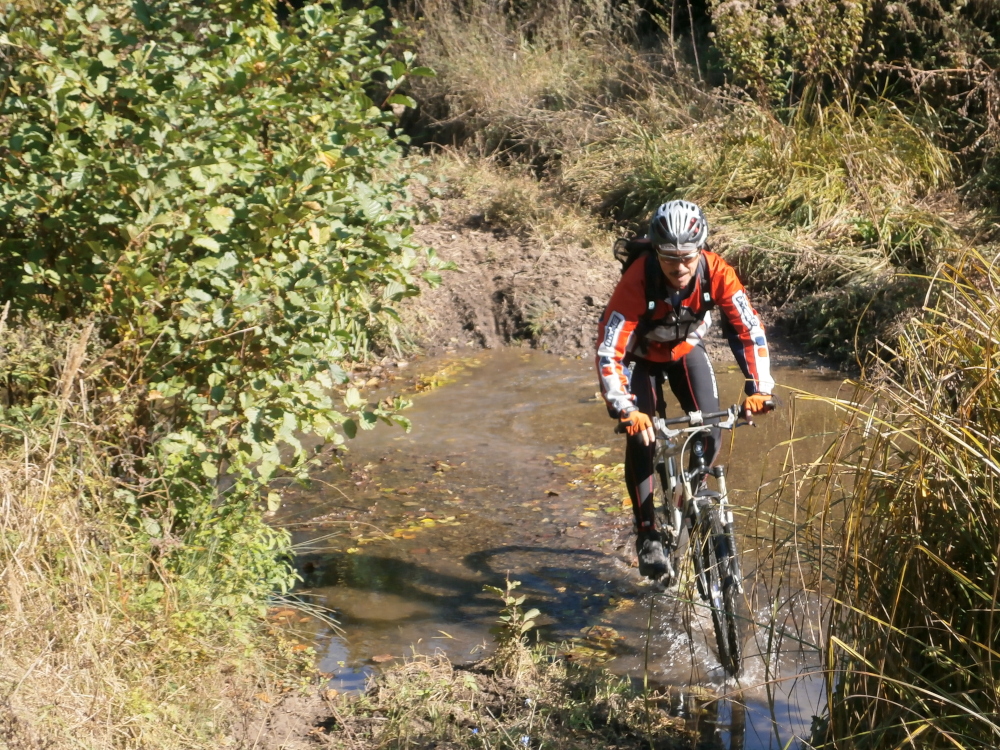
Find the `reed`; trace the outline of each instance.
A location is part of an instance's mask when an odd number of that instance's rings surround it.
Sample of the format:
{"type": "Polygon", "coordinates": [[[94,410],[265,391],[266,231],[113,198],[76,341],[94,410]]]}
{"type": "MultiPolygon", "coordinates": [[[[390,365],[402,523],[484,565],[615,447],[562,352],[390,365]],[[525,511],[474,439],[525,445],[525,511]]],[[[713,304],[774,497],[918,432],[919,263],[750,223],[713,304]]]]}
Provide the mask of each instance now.
{"type": "Polygon", "coordinates": [[[967,251],[940,269],[931,284],[923,314],[905,327],[893,351],[894,361],[867,374],[869,385],[850,408],[854,414],[842,440],[862,447],[853,462],[854,493],[847,505],[826,652],[829,671],[829,725],[817,745],[836,748],[917,747],[996,747],[1000,741],[1000,629],[998,625],[1000,514],[997,492],[1000,475],[1000,258],[996,247],[967,251]]]}

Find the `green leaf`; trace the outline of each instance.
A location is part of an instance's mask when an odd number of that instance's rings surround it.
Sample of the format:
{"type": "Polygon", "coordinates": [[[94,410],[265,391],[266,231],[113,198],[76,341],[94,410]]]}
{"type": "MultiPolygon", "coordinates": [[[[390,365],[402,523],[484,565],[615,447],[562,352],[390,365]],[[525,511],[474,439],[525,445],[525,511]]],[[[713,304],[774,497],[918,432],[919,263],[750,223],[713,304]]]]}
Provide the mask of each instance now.
{"type": "Polygon", "coordinates": [[[386,101],[387,104],[392,105],[401,105],[412,108],[416,108],[417,104],[411,97],[398,93],[389,97],[386,101]]]}
{"type": "Polygon", "coordinates": [[[361,397],[357,388],[352,387],[347,389],[344,398],[345,406],[350,409],[357,409],[366,403],[361,397]]]}
{"type": "Polygon", "coordinates": [[[267,494],[267,505],[268,511],[273,513],[280,509],[282,502],[282,496],[277,492],[272,491],[267,494]]]}
{"type": "Polygon", "coordinates": [[[220,249],[219,243],[215,240],[206,236],[201,236],[194,238],[193,245],[199,246],[214,252],[218,252],[220,249]]]}
{"type": "Polygon", "coordinates": [[[103,66],[109,69],[113,69],[117,67],[118,61],[116,57],[112,51],[105,49],[100,52],[97,56],[97,58],[103,66]]]}
{"type": "Polygon", "coordinates": [[[215,206],[205,213],[205,218],[214,229],[221,233],[229,232],[228,231],[234,219],[235,215],[232,209],[226,206],[215,206]]]}

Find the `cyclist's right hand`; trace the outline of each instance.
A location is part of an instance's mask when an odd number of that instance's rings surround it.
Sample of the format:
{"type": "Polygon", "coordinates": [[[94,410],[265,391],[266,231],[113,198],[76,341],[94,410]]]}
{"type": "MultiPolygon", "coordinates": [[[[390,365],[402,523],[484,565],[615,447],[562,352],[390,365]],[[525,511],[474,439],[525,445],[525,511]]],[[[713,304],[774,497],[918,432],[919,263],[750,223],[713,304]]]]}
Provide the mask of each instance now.
{"type": "Polygon", "coordinates": [[[775,404],[773,396],[767,393],[757,393],[746,397],[742,407],[743,417],[749,420],[754,414],[763,414],[771,411],[775,408],[775,404]]]}
{"type": "Polygon", "coordinates": [[[647,446],[655,443],[655,433],[650,417],[641,411],[634,410],[620,417],[620,422],[629,436],[632,437],[639,435],[643,444],[647,446]]]}

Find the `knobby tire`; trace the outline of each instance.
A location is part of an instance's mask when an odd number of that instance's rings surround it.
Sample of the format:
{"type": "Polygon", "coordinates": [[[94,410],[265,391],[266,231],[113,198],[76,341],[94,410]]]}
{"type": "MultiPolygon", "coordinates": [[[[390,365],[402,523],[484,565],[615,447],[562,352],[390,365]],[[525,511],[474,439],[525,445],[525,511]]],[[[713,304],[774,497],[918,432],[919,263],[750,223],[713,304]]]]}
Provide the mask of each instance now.
{"type": "MultiPolygon", "coordinates": [[[[688,542],[695,568],[695,575],[699,593],[710,606],[720,663],[726,673],[735,677],[742,669],[742,629],[738,615],[738,583],[734,574],[738,567],[731,562],[736,553],[734,542],[723,527],[714,498],[698,498],[703,513],[701,522],[693,528],[688,527],[688,542]]],[[[675,499],[667,492],[667,469],[662,462],[655,466],[660,479],[664,513],[670,514],[675,499]]],[[[681,542],[680,538],[674,540],[674,569],[679,571],[681,542]]]]}
{"type": "Polygon", "coordinates": [[[722,569],[726,573],[723,582],[723,601],[727,624],[727,636],[729,643],[730,666],[726,671],[732,676],[737,676],[742,669],[743,641],[741,620],[738,614],[738,608],[740,592],[739,583],[735,578],[738,567],[735,559],[736,553],[735,544],[731,532],[727,534],[720,522],[718,539],[725,550],[725,564],[722,569]]]}
{"type": "Polygon", "coordinates": [[[717,506],[704,507],[705,512],[697,530],[697,548],[694,557],[702,595],[708,600],[714,628],[720,663],[727,674],[734,676],[740,672],[742,656],[742,640],[737,612],[737,583],[734,579],[730,562],[730,542],[719,519],[717,506]]]}

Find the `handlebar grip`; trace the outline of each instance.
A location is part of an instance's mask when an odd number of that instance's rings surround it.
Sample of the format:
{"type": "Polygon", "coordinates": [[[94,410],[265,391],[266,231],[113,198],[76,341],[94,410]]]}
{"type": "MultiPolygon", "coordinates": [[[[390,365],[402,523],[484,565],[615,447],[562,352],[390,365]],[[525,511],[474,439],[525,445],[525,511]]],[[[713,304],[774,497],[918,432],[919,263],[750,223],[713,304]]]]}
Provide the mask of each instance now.
{"type": "MultiPolygon", "coordinates": [[[[701,415],[703,422],[707,420],[722,418],[730,416],[731,412],[729,409],[723,411],[704,413],[701,415]]],[[[664,425],[685,424],[690,424],[690,415],[668,419],[663,421],[664,425]]]]}
{"type": "Polygon", "coordinates": [[[726,417],[730,415],[730,410],[725,410],[717,412],[709,413],[704,413],[702,416],[704,420],[726,417]]]}
{"type": "Polygon", "coordinates": [[[689,422],[689,418],[687,416],[683,417],[680,417],[668,419],[663,420],[663,424],[667,425],[682,424],[686,424],[689,422]]]}

